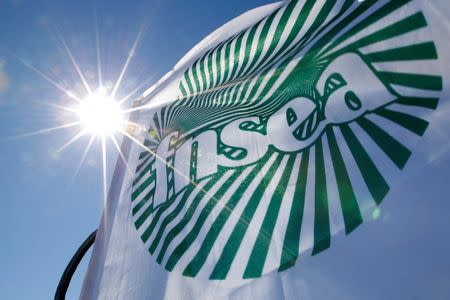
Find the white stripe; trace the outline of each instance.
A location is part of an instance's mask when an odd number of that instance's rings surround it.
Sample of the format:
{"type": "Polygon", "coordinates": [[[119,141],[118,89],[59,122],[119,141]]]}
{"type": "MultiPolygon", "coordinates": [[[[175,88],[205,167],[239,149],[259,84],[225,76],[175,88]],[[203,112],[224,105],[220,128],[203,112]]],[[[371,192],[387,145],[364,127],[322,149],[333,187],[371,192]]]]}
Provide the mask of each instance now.
{"type": "MultiPolygon", "coordinates": [[[[148,173],[141,177],[141,178],[134,186],[133,192],[134,191],[150,176],[150,175],[155,169],[153,165],[151,169],[146,172],[148,173]]],[[[136,174],[134,178],[136,178],[140,176],[144,171],[147,166],[151,163],[155,161],[155,159],[151,159],[151,158],[143,165],[145,166],[141,167],[140,171],[137,173],[136,174]]]]}
{"type": "Polygon", "coordinates": [[[308,255],[311,251],[314,241],[314,231],[315,197],[315,146],[312,146],[309,151],[309,156],[307,178],[305,195],[305,199],[304,210],[301,227],[299,249],[299,256],[308,255]]]}
{"type": "Polygon", "coordinates": [[[224,78],[226,65],[225,64],[225,52],[227,45],[230,42],[226,42],[222,47],[220,53],[220,82],[218,82],[218,84],[222,82],[224,78]]]}
{"type": "Polygon", "coordinates": [[[234,85],[228,94],[228,98],[226,102],[226,106],[231,106],[232,104],[236,104],[236,100],[233,96],[238,86],[239,85],[235,84],[234,85]]]}
{"type": "MultiPolygon", "coordinates": [[[[414,14],[419,10],[410,6],[404,6],[400,9],[396,10],[390,14],[379,20],[373,24],[359,32],[353,36],[342,43],[333,50],[333,52],[337,51],[354,42],[369,35],[389,26],[394,24],[397,22],[414,14]]],[[[417,36],[416,38],[410,41],[417,40],[417,36]]],[[[381,3],[384,5],[385,3],[381,3]]]]}
{"type": "Polygon", "coordinates": [[[419,89],[403,86],[394,84],[390,84],[390,85],[396,92],[402,96],[407,97],[421,97],[440,98],[440,97],[442,93],[441,91],[434,91],[419,89]]]}
{"type": "Polygon", "coordinates": [[[351,128],[366,151],[382,175],[391,187],[395,185],[395,181],[400,177],[401,173],[397,167],[383,151],[370,137],[355,121],[349,124],[351,128]]]}
{"type": "MultiPolygon", "coordinates": [[[[181,258],[175,268],[182,272],[185,268],[195,256],[199,250],[206,235],[214,222],[220,213],[225,207],[226,204],[230,199],[233,194],[242,182],[250,172],[252,168],[247,168],[235,181],[219,200],[215,206],[210,213],[208,217],[202,227],[197,237],[189,248],[181,258]]],[[[177,239],[181,241],[191,230],[195,223],[195,219],[193,217],[193,222],[190,223],[186,230],[181,233],[182,239],[177,239]]],[[[205,204],[211,199],[209,198],[201,200],[206,202],[205,204]]],[[[180,244],[173,242],[177,245],[180,244]]]]}
{"type": "Polygon", "coordinates": [[[196,70],[197,76],[196,76],[198,80],[197,80],[199,83],[199,90],[196,92],[198,93],[204,90],[205,88],[204,89],[204,84],[203,79],[201,75],[200,65],[201,61],[198,61],[196,65],[196,70]]]}
{"type": "Polygon", "coordinates": [[[293,198],[300,170],[301,154],[298,154],[293,164],[293,168],[288,183],[287,188],[281,201],[282,201],[276,223],[274,229],[271,242],[268,251],[266,261],[264,265],[263,274],[265,274],[279,267],[283,250],[284,241],[291,211],[293,202],[300,200],[293,198]]]}
{"type": "Polygon", "coordinates": [[[361,172],[343,136],[339,127],[333,127],[337,142],[345,164],[357,201],[364,222],[371,220],[372,211],[375,206],[375,202],[365,182],[361,172]]]}
{"type": "Polygon", "coordinates": [[[365,117],[374,123],[398,141],[403,145],[409,149],[413,149],[417,144],[421,138],[421,137],[394,122],[390,121],[390,120],[375,114],[370,114],[365,117]]]}
{"type": "Polygon", "coordinates": [[[278,11],[273,19],[265,39],[264,44],[259,57],[258,58],[255,64],[253,65],[252,70],[247,70],[250,72],[256,69],[272,44],[273,42],[274,35],[279,24],[282,15],[286,9],[285,5],[283,8],[278,11]]]}
{"type": "MultiPolygon", "coordinates": [[[[351,37],[346,39],[341,43],[331,50],[327,48],[334,43],[338,39],[345,34],[351,29],[366,19],[381,7],[387,3],[384,1],[379,1],[371,7],[365,11],[352,21],[346,26],[328,42],[324,48],[320,51],[318,55],[320,56],[325,54],[324,52],[329,55],[350,44],[355,41],[361,37],[364,37],[371,33],[383,28],[388,25],[386,22],[380,22],[383,24],[378,24],[378,22],[362,30],[362,31],[351,37]]],[[[345,14],[347,15],[351,13],[356,7],[352,5],[352,8],[348,9],[345,14]]],[[[398,15],[394,13],[395,20],[399,20],[398,15]]]]}
{"type": "MultiPolygon", "coordinates": [[[[188,70],[187,75],[191,84],[191,85],[193,92],[191,95],[195,95],[197,91],[196,90],[195,84],[193,78],[194,78],[193,73],[192,65],[188,70]]],[[[187,90],[189,91],[189,89],[187,90]]],[[[187,92],[189,93],[191,92],[187,92]]]]}
{"type": "MultiPolygon", "coordinates": [[[[188,227],[192,226],[198,218],[203,208],[207,201],[200,201],[200,202],[195,210],[191,219],[183,230],[171,241],[166,249],[165,255],[162,261],[162,265],[166,264],[168,258],[182,237],[186,231],[188,227]]],[[[189,208],[191,203],[189,205],[185,205],[176,218],[167,226],[165,231],[155,252],[155,255],[158,256],[165,239],[166,239],[168,233],[183,219],[189,208]]],[[[214,194],[229,178],[232,174],[232,171],[228,170],[213,186],[208,192],[208,193],[204,195],[202,200],[211,198],[214,194]]]]}
{"type": "Polygon", "coordinates": [[[251,65],[253,60],[254,60],[255,54],[257,47],[256,47],[259,41],[262,29],[267,21],[268,18],[265,18],[259,25],[256,30],[252,41],[251,50],[249,56],[248,63],[247,63],[243,72],[243,74],[247,74],[249,70],[249,66],[251,65]]]}
{"type": "Polygon", "coordinates": [[[252,219],[245,221],[249,222],[248,226],[241,244],[232,263],[228,276],[235,278],[244,274],[255,243],[259,235],[259,233],[271,199],[273,195],[276,191],[287,162],[288,158],[286,155],[282,161],[271,181],[267,186],[252,219]]]}
{"type": "MultiPolygon", "coordinates": [[[[327,136],[324,134],[322,139],[323,143],[323,152],[325,169],[328,204],[328,209],[330,224],[330,232],[332,236],[345,228],[345,223],[343,217],[343,211],[341,205],[341,201],[338,189],[337,183],[336,172],[333,165],[332,159],[328,142],[327,136]]],[[[344,198],[343,201],[347,201],[344,198]]]]}
{"type": "MultiPolygon", "coordinates": [[[[323,7],[324,1],[317,1],[314,5],[305,22],[301,28],[299,32],[291,43],[281,54],[282,55],[290,51],[295,44],[301,39],[303,38],[305,33],[310,27],[323,7]],[[315,7],[319,5],[321,7],[315,7]]],[[[302,4],[298,3],[294,9],[289,19],[282,36],[280,40],[272,54],[268,57],[268,61],[278,52],[286,40],[293,29],[293,27],[302,12],[305,2],[304,0],[302,4]]]]}
{"type": "Polygon", "coordinates": [[[381,41],[369,45],[359,49],[362,53],[367,54],[388,50],[401,47],[409,46],[413,44],[419,44],[426,41],[429,41],[430,36],[427,34],[429,30],[425,27],[397,36],[381,41]]]}
{"type": "Polygon", "coordinates": [[[398,103],[394,103],[385,108],[387,109],[396,112],[404,113],[407,114],[415,116],[421,118],[425,120],[431,121],[433,117],[434,110],[417,106],[407,105],[402,104],[398,103]]]}
{"type": "Polygon", "coordinates": [[[248,28],[245,32],[241,41],[241,44],[239,52],[239,62],[234,76],[232,79],[236,78],[239,73],[239,72],[242,67],[243,62],[245,57],[246,43],[247,43],[250,30],[248,28]]]}
{"type": "MultiPolygon", "coordinates": [[[[161,215],[152,233],[149,237],[146,244],[146,248],[148,249],[155,237],[158,232],[161,225],[164,220],[169,214],[173,212],[181,199],[181,198],[184,193],[180,193],[180,194],[176,199],[172,205],[165,210],[161,215]]],[[[207,182],[207,180],[205,180],[200,183],[191,193],[185,203],[185,204],[184,208],[189,207],[189,206],[193,199],[201,190],[207,182]]],[[[166,228],[166,232],[168,231],[168,227],[170,227],[170,223],[166,228]]],[[[148,225],[144,226],[140,227],[145,229],[148,225]]],[[[160,244],[164,240],[160,239],[160,244]]],[[[150,224],[150,219],[152,218],[146,219],[148,220],[150,224]]],[[[181,214],[183,213],[183,209],[180,213],[181,214]]],[[[157,255],[158,251],[154,253],[157,255]]]]}
{"type": "MultiPolygon", "coordinates": [[[[155,186],[155,182],[153,181],[146,189],[142,191],[140,195],[132,202],[132,207],[134,208],[155,186]]],[[[151,197],[147,200],[147,201],[134,216],[135,220],[137,220],[142,214],[146,209],[146,208],[150,206],[153,200],[151,197]]]]}
{"type": "Polygon", "coordinates": [[[227,83],[229,80],[231,76],[232,70],[234,65],[235,55],[234,55],[237,39],[237,37],[235,37],[231,42],[230,50],[228,59],[228,64],[227,69],[228,67],[228,72],[227,76],[224,81],[224,83],[227,83]]]}
{"type": "Polygon", "coordinates": [[[378,63],[374,63],[373,65],[378,71],[383,72],[408,73],[423,75],[428,75],[435,76],[436,70],[439,70],[439,64],[442,63],[437,60],[417,60],[413,61],[398,61],[378,63]]]}
{"type": "Polygon", "coordinates": [[[217,84],[217,68],[216,64],[217,56],[218,49],[215,49],[212,55],[212,61],[213,79],[213,83],[212,87],[214,88],[217,84]]]}
{"type": "MultiPolygon", "coordinates": [[[[250,197],[254,192],[260,181],[258,178],[254,178],[248,186],[246,190],[243,195],[241,195],[240,199],[230,215],[228,219],[219,234],[213,246],[203,267],[200,271],[197,276],[200,278],[209,278],[220,256],[236,225],[239,220],[242,213],[244,209],[247,204],[250,197]]],[[[274,162],[277,156],[273,155],[267,162],[258,174],[265,174],[269,169],[274,162]]],[[[242,274],[239,274],[239,278],[242,278],[242,274]]]]}
{"type": "Polygon", "coordinates": [[[211,53],[209,53],[206,57],[205,55],[204,64],[204,68],[205,72],[206,82],[205,91],[210,85],[210,72],[212,72],[212,70],[209,70],[209,63],[208,65],[209,58],[211,55],[211,53]]]}

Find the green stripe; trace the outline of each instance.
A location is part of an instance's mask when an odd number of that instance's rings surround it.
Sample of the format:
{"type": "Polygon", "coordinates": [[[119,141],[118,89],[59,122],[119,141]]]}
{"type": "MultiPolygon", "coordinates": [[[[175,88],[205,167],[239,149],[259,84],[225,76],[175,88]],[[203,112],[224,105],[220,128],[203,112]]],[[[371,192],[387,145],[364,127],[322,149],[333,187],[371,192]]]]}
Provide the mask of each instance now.
{"type": "MultiPolygon", "coordinates": [[[[284,31],[287,23],[288,21],[291,17],[293,11],[297,4],[298,5],[299,5],[299,1],[291,1],[288,5],[284,7],[284,11],[278,23],[276,28],[268,50],[262,59],[261,62],[262,63],[270,56],[276,47],[278,45],[284,31]]],[[[307,17],[308,13],[306,11],[304,15],[306,15],[307,17]]],[[[305,9],[305,7],[302,8],[302,12],[303,14],[303,9],[305,9]]],[[[295,26],[296,22],[294,22],[295,26]]],[[[308,1],[312,2],[311,0],[308,1]]],[[[302,16],[302,14],[299,15],[302,16]]]]}
{"type": "Polygon", "coordinates": [[[150,198],[150,197],[154,195],[155,189],[153,189],[147,193],[143,199],[136,205],[133,207],[132,211],[132,215],[135,215],[147,202],[150,198]]]}
{"type": "Polygon", "coordinates": [[[137,166],[136,171],[136,172],[140,172],[139,171],[145,164],[148,160],[152,158],[152,156],[147,157],[142,163],[141,163],[137,166]]]}
{"type": "MultiPolygon", "coordinates": [[[[135,225],[136,229],[139,229],[142,225],[152,213],[153,213],[154,209],[153,205],[149,205],[145,210],[139,217],[135,222],[135,225]]],[[[142,240],[142,235],[141,238],[142,240]]],[[[143,241],[145,242],[144,239],[143,241]]]]}
{"type": "Polygon", "coordinates": [[[188,96],[187,95],[186,91],[182,82],[181,83],[180,81],[179,88],[183,96],[184,97],[188,96]]]}
{"type": "Polygon", "coordinates": [[[413,15],[395,23],[382,29],[359,40],[354,42],[347,46],[332,54],[334,56],[339,56],[344,53],[351,51],[351,49],[360,48],[385,40],[408,33],[413,31],[427,26],[425,18],[421,12],[420,12],[413,15]]]}
{"type": "Polygon", "coordinates": [[[237,75],[238,79],[240,77],[246,66],[250,58],[251,50],[253,46],[253,40],[255,36],[256,31],[259,25],[261,24],[262,20],[260,21],[252,27],[247,38],[245,53],[242,65],[237,75]]]}
{"type": "MultiPolygon", "coordinates": [[[[153,217],[150,224],[145,230],[142,235],[142,239],[145,243],[146,242],[152,233],[160,218],[163,212],[164,212],[178,199],[178,195],[177,197],[173,197],[161,205],[153,217]]],[[[182,195],[181,199],[179,201],[175,210],[180,206],[182,207],[188,198],[194,190],[195,186],[196,185],[190,184],[188,186],[182,195]]],[[[165,220],[168,224],[171,221],[166,221],[167,217],[166,218],[163,222],[164,224],[165,220]]],[[[166,225],[162,225],[160,226],[164,226],[166,225]]]]}
{"type": "Polygon", "coordinates": [[[195,256],[185,269],[183,275],[192,277],[196,276],[204,264],[217,238],[230,216],[236,206],[253,181],[257,178],[261,170],[266,164],[270,157],[272,157],[272,153],[268,154],[258,162],[255,167],[246,177],[235,191],[217,217],[206,235],[199,250],[195,256]]]}
{"type": "Polygon", "coordinates": [[[224,45],[221,45],[218,50],[216,54],[216,79],[214,87],[220,84],[221,80],[221,62],[222,50],[224,45]]]}
{"type": "Polygon", "coordinates": [[[314,244],[312,252],[313,256],[329,248],[330,244],[330,227],[328,203],[325,169],[322,145],[322,140],[320,137],[315,144],[315,206],[314,229],[314,244]]]}
{"type": "Polygon", "coordinates": [[[278,11],[276,11],[276,12],[270,15],[264,25],[261,31],[259,39],[256,44],[257,45],[253,45],[254,48],[256,46],[256,50],[252,59],[252,61],[247,70],[250,72],[256,63],[262,52],[264,48],[264,44],[270,29],[272,23],[278,11]]]}
{"type": "Polygon", "coordinates": [[[379,127],[374,123],[366,118],[360,118],[357,122],[383,151],[394,163],[399,169],[403,169],[405,165],[411,154],[411,151],[404,146],[385,131],[379,127]]]}
{"type": "Polygon", "coordinates": [[[233,42],[228,42],[225,48],[224,61],[224,68],[225,68],[224,72],[224,76],[220,84],[221,84],[225,83],[226,79],[227,79],[230,68],[230,57],[231,43],[233,42]]]}
{"type": "MultiPolygon", "coordinates": [[[[142,178],[145,175],[149,172],[150,172],[155,162],[155,160],[152,160],[139,174],[134,180],[133,182],[133,186],[137,184],[142,178]]],[[[136,173],[140,171],[138,170],[137,170],[136,173]]]]}
{"type": "Polygon", "coordinates": [[[329,147],[335,173],[341,206],[344,219],[346,235],[350,233],[360,225],[363,221],[356,197],[343,159],[336,140],[333,129],[329,128],[327,131],[327,135],[329,147]]]}
{"type": "Polygon", "coordinates": [[[184,75],[185,80],[187,84],[189,90],[189,94],[191,95],[195,93],[194,92],[191,81],[190,82],[190,77],[188,71],[190,70],[187,70],[184,75]]]}
{"type": "MultiPolygon", "coordinates": [[[[328,23],[324,25],[323,23],[326,19],[337,1],[333,0],[327,3],[322,11],[321,11],[311,27],[301,40],[296,44],[294,49],[290,50],[286,57],[291,57],[303,48],[304,44],[312,40],[326,30],[331,26],[333,26],[330,31],[336,28],[335,21],[339,19],[354,3],[354,0],[346,0],[342,5],[340,10],[334,17],[330,19],[328,23]]],[[[314,51],[324,46],[334,36],[327,33],[311,49],[314,51]]],[[[355,19],[358,14],[358,8],[352,13],[356,13],[355,19]]],[[[361,9],[365,7],[360,6],[361,9]]],[[[344,18],[343,22],[346,20],[344,18]]]]}
{"type": "Polygon", "coordinates": [[[209,279],[225,279],[228,273],[246,232],[249,224],[263,196],[266,189],[280,165],[283,157],[280,153],[270,168],[264,175],[253,194],[251,196],[241,216],[225,246],[209,279]]]}
{"type": "Polygon", "coordinates": [[[429,60],[438,58],[437,52],[433,42],[424,42],[426,43],[417,44],[388,50],[371,53],[365,57],[372,62],[402,61],[411,60],[429,60]]]}
{"type": "Polygon", "coordinates": [[[212,67],[213,61],[212,63],[213,55],[214,51],[211,51],[207,58],[207,61],[209,73],[208,75],[209,77],[209,81],[208,90],[212,88],[214,82],[214,78],[213,65],[212,67]]]}
{"type": "Polygon", "coordinates": [[[263,271],[264,264],[267,256],[271,240],[283,199],[283,197],[286,191],[293,168],[296,157],[296,155],[291,155],[284,170],[280,181],[277,185],[277,187],[273,194],[268,207],[261,227],[254,245],[248,262],[244,273],[243,278],[255,278],[260,277],[263,271]]]}
{"type": "Polygon", "coordinates": [[[418,89],[441,91],[443,87],[442,77],[433,75],[409,74],[404,73],[382,72],[378,73],[382,80],[391,84],[401,85],[418,89]]]}
{"type": "Polygon", "coordinates": [[[198,62],[199,64],[198,60],[196,60],[191,67],[192,75],[194,81],[195,87],[195,93],[197,93],[201,90],[200,87],[200,83],[198,79],[197,68],[198,62]]]}
{"type": "Polygon", "coordinates": [[[402,97],[396,101],[396,103],[409,106],[414,106],[426,108],[435,110],[436,109],[439,102],[439,98],[429,98],[409,97],[402,97]]]}
{"type": "MultiPolygon", "coordinates": [[[[197,237],[209,215],[219,201],[231,186],[238,178],[244,170],[244,168],[240,168],[235,170],[231,177],[229,177],[226,181],[216,192],[213,196],[208,202],[202,210],[193,227],[189,233],[185,237],[177,246],[168,258],[166,266],[166,270],[172,271],[175,266],[179,260],[192,244],[197,237]]],[[[161,262],[165,254],[167,247],[175,236],[174,234],[173,238],[168,236],[164,242],[165,246],[167,240],[167,246],[159,253],[157,261],[161,262]]],[[[192,215],[186,214],[185,217],[177,226],[179,226],[181,232],[186,225],[192,217],[192,215]]]]}
{"type": "Polygon", "coordinates": [[[165,128],[165,122],[166,112],[167,106],[163,106],[160,111],[161,121],[163,128],[165,128]]]}
{"type": "Polygon", "coordinates": [[[379,205],[388,192],[389,190],[389,186],[370,157],[365,150],[353,132],[347,124],[345,124],[340,126],[341,130],[346,142],[347,143],[359,169],[366,184],[374,200],[379,205]]]}
{"type": "Polygon", "coordinates": [[[232,71],[230,76],[230,80],[234,78],[235,75],[239,64],[240,58],[240,52],[242,45],[242,41],[245,31],[244,31],[240,33],[236,40],[235,46],[234,57],[234,61],[232,71]]]}
{"type": "MultiPolygon", "coordinates": [[[[371,14],[358,23],[349,30],[334,41],[330,46],[326,47],[325,52],[327,52],[341,44],[346,40],[355,35],[386,16],[395,11],[406,4],[412,0],[396,0],[394,1],[390,1],[376,11],[371,14]]],[[[372,1],[372,5],[375,1],[372,1]]]]}
{"type": "Polygon", "coordinates": [[[138,159],[140,160],[147,156],[149,153],[148,151],[143,151],[145,152],[141,152],[139,155],[138,159]]]}
{"type": "Polygon", "coordinates": [[[429,124],[428,122],[422,119],[412,115],[401,112],[389,110],[385,108],[382,108],[375,111],[375,113],[394,122],[403,127],[420,136],[424,134],[429,124]]]}
{"type": "MultiPolygon", "coordinates": [[[[316,53],[320,51],[324,47],[335,37],[339,34],[339,32],[349,25],[353,21],[357,18],[377,2],[376,0],[367,0],[363,2],[355,9],[342,20],[337,24],[330,23],[333,27],[317,41],[314,45],[309,52],[316,53]]],[[[343,13],[346,11],[340,11],[343,13]]]]}
{"type": "Polygon", "coordinates": [[[279,270],[281,272],[293,266],[297,260],[299,251],[300,235],[304,209],[307,179],[309,160],[309,148],[306,148],[302,154],[300,169],[298,176],[292,201],[293,201],[284,241],[279,270]]]}
{"type": "Polygon", "coordinates": [[[157,131],[161,132],[159,131],[161,131],[161,127],[159,121],[157,113],[155,113],[153,119],[153,121],[157,129],[157,131]]]}
{"type": "Polygon", "coordinates": [[[202,80],[203,91],[207,89],[206,71],[205,70],[205,56],[207,53],[201,58],[200,63],[200,73],[202,80]]]}
{"type": "Polygon", "coordinates": [[[153,172],[131,195],[132,201],[134,201],[151,183],[155,181],[156,173],[157,172],[153,172]]]}
{"type": "MultiPolygon", "coordinates": [[[[175,236],[182,230],[181,226],[177,226],[181,223],[187,224],[186,220],[189,219],[188,215],[192,216],[204,195],[216,184],[223,175],[223,173],[219,174],[221,175],[217,175],[207,182],[203,189],[202,188],[196,196],[195,196],[182,221],[178,225],[171,229],[167,235],[163,245],[160,252],[165,252],[165,248],[167,248],[168,244],[166,241],[170,241],[175,236]]],[[[185,206],[185,200],[182,204],[181,200],[176,209],[167,216],[162,223],[155,238],[150,246],[149,251],[152,255],[157,247],[163,234],[166,227],[170,223],[175,219],[185,206]]],[[[161,262],[158,260],[159,264],[161,262]]]]}
{"type": "MultiPolygon", "coordinates": [[[[289,34],[286,40],[282,46],[272,58],[268,61],[262,59],[261,65],[259,69],[266,68],[264,67],[271,65],[275,61],[277,61],[283,58],[282,53],[290,46],[292,46],[292,43],[296,37],[297,38],[299,32],[303,26],[313,7],[316,1],[314,0],[307,0],[302,8],[300,13],[289,34]]],[[[336,0],[328,0],[324,7],[319,14],[310,28],[308,32],[311,33],[311,29],[315,26],[315,30],[325,20],[329,13],[336,0]]],[[[306,35],[300,40],[302,40],[307,36],[306,35]]],[[[294,4],[294,1],[290,2],[294,4]]],[[[296,1],[298,5],[298,1],[296,1]]],[[[273,44],[275,46],[277,45],[273,44]]]]}

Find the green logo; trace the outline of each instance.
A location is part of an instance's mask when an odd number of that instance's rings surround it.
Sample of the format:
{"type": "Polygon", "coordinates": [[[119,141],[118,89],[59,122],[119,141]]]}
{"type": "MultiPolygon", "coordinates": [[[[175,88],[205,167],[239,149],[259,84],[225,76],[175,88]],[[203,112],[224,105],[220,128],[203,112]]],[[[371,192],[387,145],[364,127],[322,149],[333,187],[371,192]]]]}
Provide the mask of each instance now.
{"type": "Polygon", "coordinates": [[[132,188],[132,212],[137,230],[146,247],[159,264],[169,271],[176,270],[186,276],[219,279],[256,278],[274,270],[282,271],[294,265],[300,254],[312,249],[312,256],[330,247],[331,235],[343,228],[347,235],[358,227],[367,216],[367,208],[380,204],[387,194],[395,172],[403,169],[411,155],[411,142],[424,134],[428,124],[425,116],[437,107],[443,79],[437,74],[424,74],[421,66],[438,58],[434,43],[429,40],[425,16],[414,7],[413,0],[367,1],[292,1],[258,23],[207,51],[186,70],[179,84],[179,99],[155,111],[151,120],[145,144],[150,151],[140,153],[132,188]]]}

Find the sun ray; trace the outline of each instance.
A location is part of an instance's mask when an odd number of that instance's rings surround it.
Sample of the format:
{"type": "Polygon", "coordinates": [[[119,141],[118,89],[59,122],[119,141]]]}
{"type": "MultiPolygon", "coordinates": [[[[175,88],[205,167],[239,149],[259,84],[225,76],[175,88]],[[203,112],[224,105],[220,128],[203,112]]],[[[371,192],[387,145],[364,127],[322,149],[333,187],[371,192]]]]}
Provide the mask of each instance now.
{"type": "Polygon", "coordinates": [[[103,185],[103,189],[104,205],[106,205],[107,201],[107,175],[106,156],[106,151],[105,138],[103,135],[101,139],[102,155],[102,169],[103,185]]]}
{"type": "MultiPolygon", "coordinates": [[[[151,109],[155,108],[161,105],[166,105],[171,102],[178,101],[174,99],[170,99],[166,101],[159,101],[159,103],[158,104],[150,103],[124,110],[124,113],[130,113],[136,111],[151,109]]],[[[217,87],[191,94],[189,94],[189,97],[196,97],[204,95],[202,94],[210,93],[214,92],[220,89],[224,89],[229,87],[235,84],[242,83],[246,80],[245,79],[241,79],[217,87]]]]}
{"type": "Polygon", "coordinates": [[[145,86],[149,84],[149,83],[153,78],[153,77],[141,83],[134,89],[128,94],[117,102],[120,104],[123,104],[125,102],[132,96],[145,86]]]}
{"type": "Polygon", "coordinates": [[[148,103],[147,104],[141,105],[127,109],[123,110],[123,113],[132,113],[137,111],[146,110],[157,108],[161,104],[148,103]]]}
{"type": "MultiPolygon", "coordinates": [[[[201,191],[206,195],[215,200],[220,205],[225,209],[229,211],[230,214],[234,215],[239,218],[243,222],[250,227],[253,228],[255,225],[240,217],[235,214],[237,213],[221,201],[210,192],[204,189],[199,185],[193,181],[187,176],[173,166],[167,163],[163,158],[158,155],[153,151],[142,143],[140,142],[134,137],[124,130],[122,130],[121,133],[139,146],[146,151],[150,152],[156,159],[164,163],[168,167],[181,176],[201,191]]],[[[258,230],[255,227],[254,230],[258,230]]]]}
{"type": "Polygon", "coordinates": [[[25,66],[34,72],[58,89],[63,92],[71,98],[77,100],[78,102],[82,102],[82,100],[77,96],[67,89],[52,79],[47,75],[29,63],[24,59],[20,57],[15,54],[11,53],[17,59],[25,66]]]}
{"type": "Polygon", "coordinates": [[[126,167],[127,171],[131,177],[132,175],[133,177],[133,173],[127,162],[126,158],[124,156],[116,139],[114,136],[115,135],[110,135],[110,138],[113,142],[117,150],[119,155],[126,167]]]}
{"type": "Polygon", "coordinates": [[[145,28],[144,23],[140,28],[132,46],[129,52],[128,56],[124,65],[122,69],[114,87],[112,91],[111,96],[114,97],[121,83],[130,63],[135,53],[137,47],[140,41],[145,28]]]}
{"type": "Polygon", "coordinates": [[[96,51],[97,63],[97,71],[98,75],[99,85],[101,88],[103,85],[103,77],[101,65],[100,45],[99,27],[98,20],[97,10],[95,6],[94,8],[95,28],[96,51]]]}
{"type": "Polygon", "coordinates": [[[66,111],[68,112],[77,113],[77,110],[74,108],[57,104],[52,103],[42,102],[38,101],[39,104],[51,107],[56,108],[60,110],[66,111]]]}
{"type": "Polygon", "coordinates": [[[73,183],[79,172],[81,168],[91,147],[94,140],[95,140],[95,136],[91,136],[91,137],[86,147],[74,173],[72,178],[71,183],[73,183]]]}
{"type": "Polygon", "coordinates": [[[63,129],[65,129],[79,125],[81,125],[80,124],[79,120],[75,122],[69,123],[58,126],[47,128],[42,129],[32,132],[30,132],[2,139],[0,141],[6,141],[24,138],[26,137],[30,137],[44,134],[63,129]]]}
{"type": "Polygon", "coordinates": [[[56,35],[63,46],[65,50],[66,53],[79,76],[82,82],[89,94],[92,94],[92,91],[83,74],[71,51],[68,46],[63,36],[55,29],[56,35]]]}
{"type": "Polygon", "coordinates": [[[81,137],[86,134],[86,129],[80,131],[80,132],[67,142],[60,148],[55,152],[58,153],[59,153],[63,151],[68,147],[75,142],[81,137]]]}

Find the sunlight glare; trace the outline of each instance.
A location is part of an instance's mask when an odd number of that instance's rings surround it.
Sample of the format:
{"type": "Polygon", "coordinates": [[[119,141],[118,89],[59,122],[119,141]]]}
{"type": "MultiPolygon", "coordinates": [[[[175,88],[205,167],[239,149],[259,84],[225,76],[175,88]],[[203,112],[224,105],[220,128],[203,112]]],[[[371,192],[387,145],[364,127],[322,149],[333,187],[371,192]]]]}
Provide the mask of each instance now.
{"type": "Polygon", "coordinates": [[[110,96],[106,95],[105,89],[101,88],[98,91],[90,95],[82,101],[77,111],[82,127],[88,132],[97,136],[104,136],[113,134],[118,131],[123,127],[124,121],[123,113],[118,102],[114,101],[110,96]]]}

